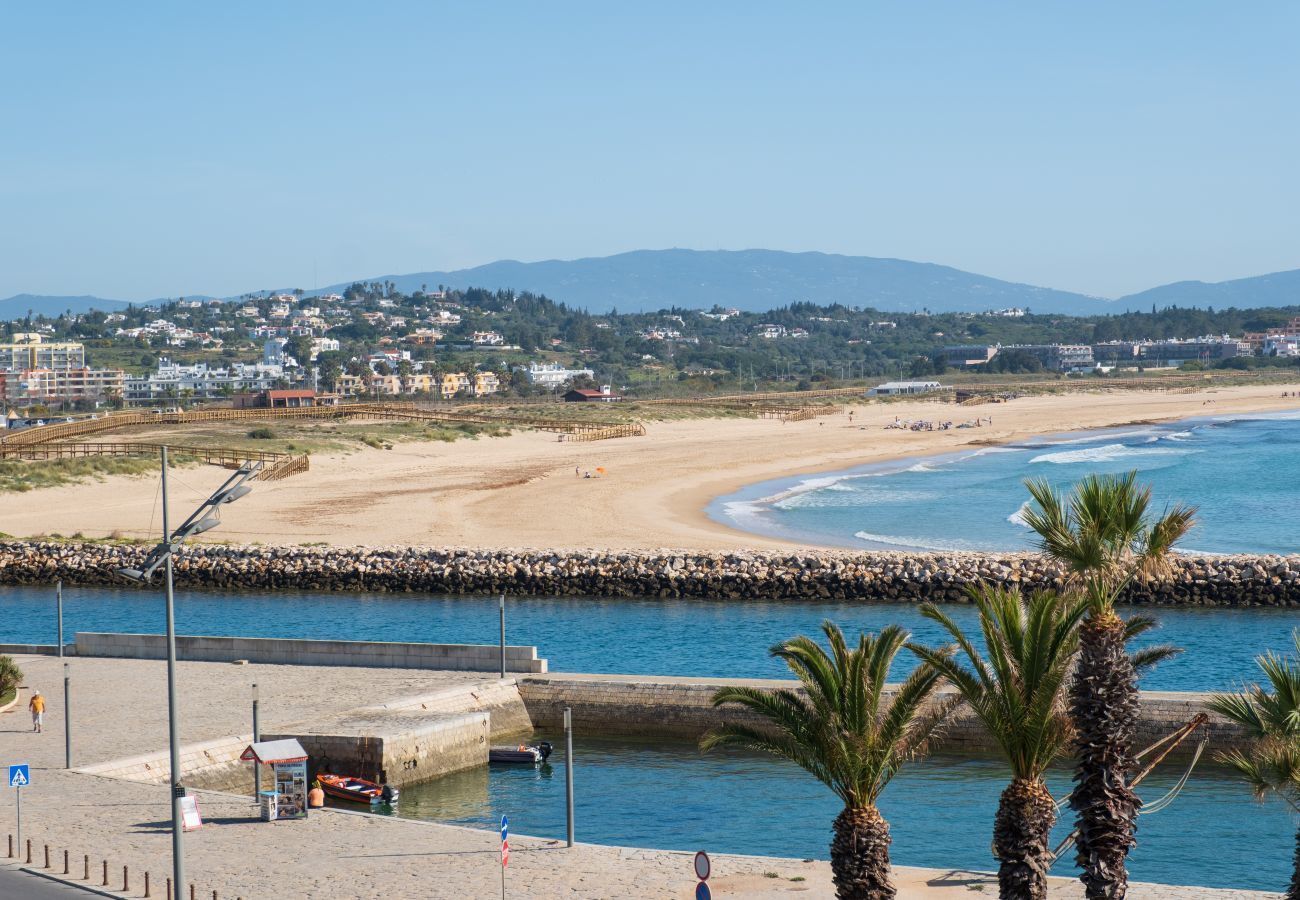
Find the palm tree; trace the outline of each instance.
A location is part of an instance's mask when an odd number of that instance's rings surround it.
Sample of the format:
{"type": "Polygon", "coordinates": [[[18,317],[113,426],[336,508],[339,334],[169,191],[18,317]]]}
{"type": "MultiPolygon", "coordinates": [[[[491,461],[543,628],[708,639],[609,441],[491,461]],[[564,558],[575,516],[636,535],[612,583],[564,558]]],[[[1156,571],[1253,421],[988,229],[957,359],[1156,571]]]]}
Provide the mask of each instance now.
{"type": "MultiPolygon", "coordinates": [[[[1284,657],[1270,652],[1257,658],[1257,663],[1267,678],[1272,691],[1255,684],[1239,694],[1216,695],[1206,703],[1210,709],[1243,726],[1252,740],[1248,747],[1217,754],[1219,760],[1240,774],[1252,787],[1257,798],[1261,800],[1271,794],[1280,798],[1296,812],[1300,812],[1300,631],[1292,634],[1298,654],[1293,657],[1284,657]]],[[[1292,875],[1285,900],[1300,900],[1300,832],[1297,832],[1292,875]]]]}
{"type": "Polygon", "coordinates": [[[887,698],[884,690],[893,661],[910,636],[898,626],[887,626],[877,635],[862,634],[855,649],[849,649],[840,628],[828,621],[821,626],[831,649],[829,653],[810,637],[796,636],[771,648],[771,654],[784,661],[798,679],[803,690],[788,689],[766,690],[739,686],[720,689],[713,698],[714,705],[739,704],[766,721],[767,727],[730,722],[706,734],[700,743],[704,751],[727,744],[767,752],[797,763],[837,794],[845,806],[834,822],[830,851],[833,876],[839,900],[889,900],[896,895],[890,877],[889,826],[877,808],[878,797],[905,762],[922,755],[954,704],[928,702],[941,677],[933,666],[923,663],[887,698]]]}
{"type": "Polygon", "coordinates": [[[1056,805],[1045,783],[1044,774],[1070,742],[1071,728],[1065,712],[1065,696],[1078,642],[1078,625],[1088,606],[1083,600],[1067,600],[1052,592],[1037,592],[1027,599],[1014,589],[981,585],[969,590],[977,609],[987,660],[951,617],[932,604],[921,606],[921,614],[945,628],[969,663],[965,665],[946,653],[914,645],[909,647],[954,686],[1002,752],[1011,769],[1012,781],[1002,793],[994,824],[993,851],[999,862],[999,896],[1005,900],[1046,900],[1047,876],[1054,859],[1050,833],[1057,820],[1056,805]]]}
{"type": "Polygon", "coordinates": [[[1139,705],[1136,670],[1126,651],[1127,630],[1113,608],[1119,596],[1134,578],[1148,579],[1168,572],[1170,551],[1192,526],[1196,509],[1179,504],[1155,519],[1149,516],[1150,488],[1137,488],[1135,471],[1124,475],[1090,475],[1077,484],[1067,500],[1044,480],[1025,482],[1037,506],[1026,511],[1024,521],[1037,534],[1040,550],[1067,569],[1067,584],[1087,601],[1087,613],[1080,627],[1078,661],[1070,692],[1070,715],[1075,728],[1076,784],[1069,803],[1076,814],[1076,857],[1088,900],[1121,900],[1127,892],[1126,857],[1135,842],[1137,798],[1127,783],[1134,767],[1132,745],[1139,705]]]}

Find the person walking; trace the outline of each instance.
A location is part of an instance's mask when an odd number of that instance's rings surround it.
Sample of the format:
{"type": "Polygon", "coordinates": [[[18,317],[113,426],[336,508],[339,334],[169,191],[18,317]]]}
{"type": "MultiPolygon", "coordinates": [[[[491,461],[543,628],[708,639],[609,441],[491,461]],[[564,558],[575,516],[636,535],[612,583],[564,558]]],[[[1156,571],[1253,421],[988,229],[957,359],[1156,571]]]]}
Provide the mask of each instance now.
{"type": "Polygon", "coordinates": [[[43,717],[45,709],[45,701],[39,690],[34,690],[29,702],[29,710],[31,711],[33,724],[33,732],[37,733],[41,733],[43,729],[43,717]]]}

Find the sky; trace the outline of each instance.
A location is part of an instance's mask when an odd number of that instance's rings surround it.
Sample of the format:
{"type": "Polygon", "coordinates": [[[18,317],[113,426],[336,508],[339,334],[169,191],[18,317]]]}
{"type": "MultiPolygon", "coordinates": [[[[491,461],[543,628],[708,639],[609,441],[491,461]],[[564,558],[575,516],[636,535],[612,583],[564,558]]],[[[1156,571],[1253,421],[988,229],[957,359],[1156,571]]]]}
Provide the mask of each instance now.
{"type": "Polygon", "coordinates": [[[936,262],[996,277],[1111,297],[1182,279],[1214,281],[1300,267],[1299,4],[1284,2],[906,3],[405,3],[7,3],[0,12],[0,297],[22,292],[136,299],[322,285],[384,274],[457,269],[501,259],[577,258],[647,248],[811,250],[936,262]]]}

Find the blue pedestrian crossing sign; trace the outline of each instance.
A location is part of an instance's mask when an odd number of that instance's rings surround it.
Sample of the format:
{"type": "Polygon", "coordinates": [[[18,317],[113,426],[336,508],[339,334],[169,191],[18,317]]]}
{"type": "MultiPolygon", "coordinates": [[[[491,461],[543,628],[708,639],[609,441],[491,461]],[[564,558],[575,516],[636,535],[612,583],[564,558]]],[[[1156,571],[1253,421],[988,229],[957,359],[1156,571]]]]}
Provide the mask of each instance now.
{"type": "Polygon", "coordinates": [[[15,788],[21,788],[30,784],[30,777],[29,764],[17,764],[9,766],[9,786],[15,788]]]}

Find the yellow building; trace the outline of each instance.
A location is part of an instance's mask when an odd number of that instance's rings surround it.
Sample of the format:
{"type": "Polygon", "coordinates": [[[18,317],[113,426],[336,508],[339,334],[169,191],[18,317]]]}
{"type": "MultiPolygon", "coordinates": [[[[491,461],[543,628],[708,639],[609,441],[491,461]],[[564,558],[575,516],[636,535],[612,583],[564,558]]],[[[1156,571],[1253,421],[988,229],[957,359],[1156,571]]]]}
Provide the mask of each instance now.
{"type": "Polygon", "coordinates": [[[361,376],[349,374],[340,374],[336,379],[335,384],[335,388],[338,393],[348,395],[355,395],[361,392],[363,385],[363,381],[361,376]]]}
{"type": "Polygon", "coordinates": [[[476,372],[474,376],[473,392],[476,397],[484,396],[496,393],[500,390],[500,384],[498,376],[495,372],[487,371],[489,372],[476,372]]]}
{"type": "Polygon", "coordinates": [[[442,377],[441,394],[444,399],[450,399],[462,391],[472,390],[472,382],[465,372],[459,373],[445,373],[442,377]]]}
{"type": "Polygon", "coordinates": [[[423,393],[430,393],[434,391],[434,377],[427,373],[413,373],[403,378],[403,384],[404,392],[408,394],[423,393]]]}

